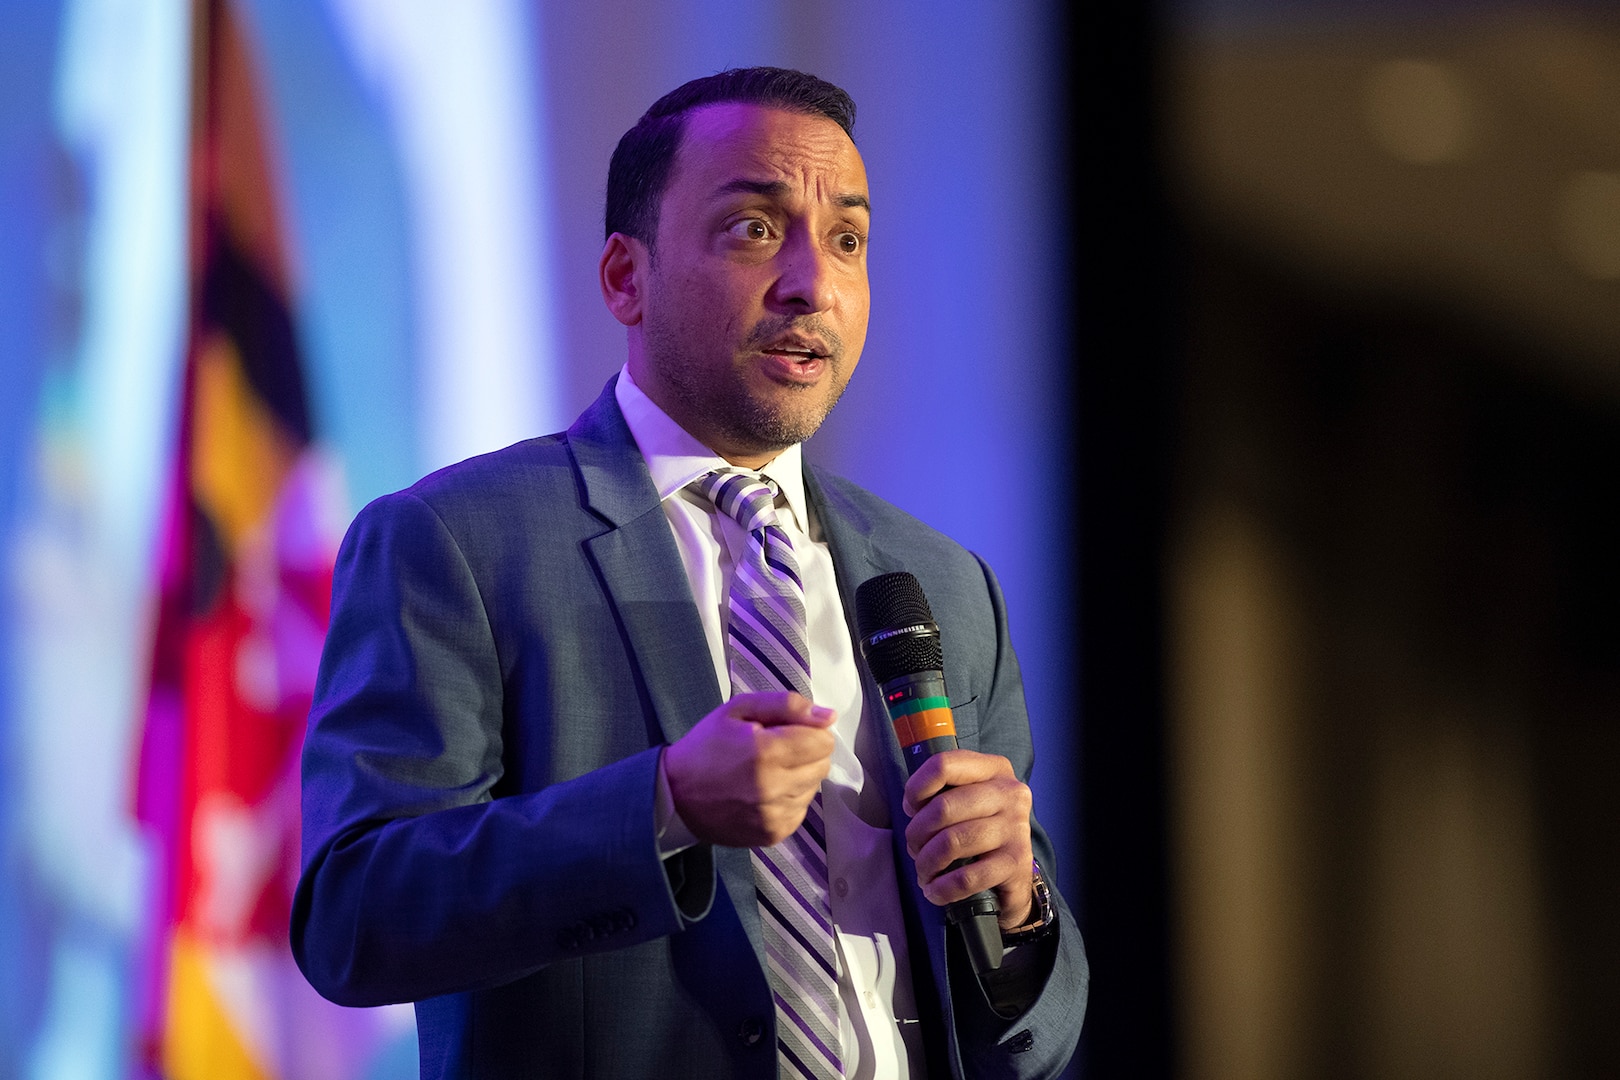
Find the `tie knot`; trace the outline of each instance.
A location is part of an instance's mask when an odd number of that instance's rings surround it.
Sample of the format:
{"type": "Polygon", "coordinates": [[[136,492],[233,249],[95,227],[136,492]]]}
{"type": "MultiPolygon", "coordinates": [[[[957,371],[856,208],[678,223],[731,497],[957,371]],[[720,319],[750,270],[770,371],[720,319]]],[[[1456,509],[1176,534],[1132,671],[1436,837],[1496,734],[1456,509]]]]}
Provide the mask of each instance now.
{"type": "Polygon", "coordinates": [[[719,510],[738,522],[745,531],[752,532],[778,523],[775,501],[778,491],[775,483],[768,478],[747,473],[714,471],[705,475],[688,485],[706,498],[719,510]]]}

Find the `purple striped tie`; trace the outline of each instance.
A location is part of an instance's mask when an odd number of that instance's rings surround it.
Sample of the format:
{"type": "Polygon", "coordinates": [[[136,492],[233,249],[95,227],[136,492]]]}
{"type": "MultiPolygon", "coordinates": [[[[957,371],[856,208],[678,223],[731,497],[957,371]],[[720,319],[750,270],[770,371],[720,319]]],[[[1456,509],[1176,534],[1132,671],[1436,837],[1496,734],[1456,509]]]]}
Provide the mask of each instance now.
{"type": "MultiPolygon", "coordinates": [[[[771,986],[776,1007],[779,1065],[783,1077],[842,1078],[836,963],[828,891],[828,874],[821,794],[818,790],[799,829],[782,844],[751,851],[771,986]]],[[[727,654],[733,693],[794,690],[808,698],[811,694],[803,584],[790,538],[777,522],[775,483],[752,474],[711,472],[691,485],[723,513],[737,521],[750,537],[744,558],[735,566],[730,593],[727,654]]]]}

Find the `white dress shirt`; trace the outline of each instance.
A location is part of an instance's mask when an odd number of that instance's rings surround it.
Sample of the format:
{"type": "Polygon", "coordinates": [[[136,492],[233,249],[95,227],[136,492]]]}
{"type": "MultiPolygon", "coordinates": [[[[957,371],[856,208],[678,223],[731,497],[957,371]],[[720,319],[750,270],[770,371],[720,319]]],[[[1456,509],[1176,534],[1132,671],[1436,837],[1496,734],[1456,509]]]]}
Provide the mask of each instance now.
{"type": "MultiPolygon", "coordinates": [[[[836,711],[832,768],[822,787],[828,853],[829,889],[837,952],[843,1056],[847,1077],[877,1080],[922,1077],[923,1054],[886,804],[878,783],[867,784],[868,764],[881,761],[881,735],[862,723],[863,691],[828,546],[805,501],[800,446],[795,445],[757,471],[777,483],[780,523],[792,540],[804,584],[813,700],[836,711]]],[[[702,623],[718,683],[729,697],[726,633],[732,572],[749,542],[741,526],[686,486],[713,469],[749,472],[728,464],[679,426],[636,386],[625,366],[616,385],[616,400],[650,471],[681,556],[702,623]]],[[[697,841],[676,814],[660,764],[658,800],[659,848],[666,857],[697,841]]]]}

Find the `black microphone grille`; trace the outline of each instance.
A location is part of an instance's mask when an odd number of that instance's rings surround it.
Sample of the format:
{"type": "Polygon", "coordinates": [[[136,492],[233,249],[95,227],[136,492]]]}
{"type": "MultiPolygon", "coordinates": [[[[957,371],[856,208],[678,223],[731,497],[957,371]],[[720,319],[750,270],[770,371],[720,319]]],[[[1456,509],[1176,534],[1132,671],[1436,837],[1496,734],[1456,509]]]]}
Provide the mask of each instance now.
{"type": "Polygon", "coordinates": [[[863,653],[874,678],[881,684],[900,676],[944,668],[939,634],[926,598],[916,578],[908,572],[896,572],[869,579],[858,587],[856,596],[857,622],[863,653]]]}
{"type": "Polygon", "coordinates": [[[858,630],[863,639],[885,630],[901,628],[934,621],[925,595],[914,574],[902,571],[878,576],[865,581],[857,588],[856,601],[858,630]]]}

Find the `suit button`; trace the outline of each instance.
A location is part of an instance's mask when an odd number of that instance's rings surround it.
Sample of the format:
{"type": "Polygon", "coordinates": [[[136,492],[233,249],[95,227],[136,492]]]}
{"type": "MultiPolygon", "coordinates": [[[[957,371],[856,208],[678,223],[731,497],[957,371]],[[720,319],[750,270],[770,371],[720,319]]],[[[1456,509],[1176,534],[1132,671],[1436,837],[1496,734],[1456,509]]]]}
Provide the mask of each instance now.
{"type": "Polygon", "coordinates": [[[765,1029],[765,1023],[756,1016],[745,1020],[738,1029],[738,1038],[747,1046],[753,1046],[759,1043],[763,1037],[765,1029]]]}

